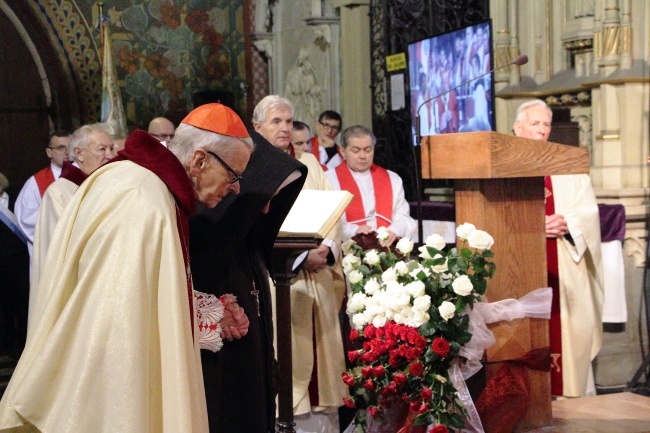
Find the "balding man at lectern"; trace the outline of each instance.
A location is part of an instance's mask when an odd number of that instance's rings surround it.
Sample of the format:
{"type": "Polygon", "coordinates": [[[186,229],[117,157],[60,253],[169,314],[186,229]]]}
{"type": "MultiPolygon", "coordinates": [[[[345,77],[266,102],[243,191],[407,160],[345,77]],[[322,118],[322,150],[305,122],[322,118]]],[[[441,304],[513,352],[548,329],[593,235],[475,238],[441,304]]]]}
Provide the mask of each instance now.
{"type": "MultiPolygon", "coordinates": [[[[595,394],[595,385],[591,363],[599,351],[602,341],[602,318],[603,295],[600,227],[597,203],[589,176],[585,174],[546,176],[545,181],[548,283],[553,289],[553,301],[550,325],[551,372],[552,394],[558,396],[576,397],[595,394]]],[[[551,130],[552,110],[541,100],[533,100],[522,104],[518,109],[513,129],[516,136],[547,142],[551,130]]]]}

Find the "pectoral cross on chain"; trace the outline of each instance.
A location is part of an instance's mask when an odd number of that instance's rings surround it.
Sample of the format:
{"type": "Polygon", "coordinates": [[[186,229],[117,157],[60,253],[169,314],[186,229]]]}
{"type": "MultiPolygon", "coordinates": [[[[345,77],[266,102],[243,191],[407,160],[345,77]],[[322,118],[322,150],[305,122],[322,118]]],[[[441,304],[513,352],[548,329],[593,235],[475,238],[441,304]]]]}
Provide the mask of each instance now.
{"type": "Polygon", "coordinates": [[[259,318],[260,314],[259,293],[259,292],[256,288],[255,281],[253,281],[253,289],[250,293],[255,296],[257,305],[257,315],[259,318]]]}

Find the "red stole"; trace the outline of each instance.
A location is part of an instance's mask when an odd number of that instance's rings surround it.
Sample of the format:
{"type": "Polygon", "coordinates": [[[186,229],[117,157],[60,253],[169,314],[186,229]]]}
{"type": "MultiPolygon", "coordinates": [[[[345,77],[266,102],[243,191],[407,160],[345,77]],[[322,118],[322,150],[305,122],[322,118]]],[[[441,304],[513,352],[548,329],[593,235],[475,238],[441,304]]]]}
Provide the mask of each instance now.
{"type": "MultiPolygon", "coordinates": [[[[547,265],[548,283],[552,288],[553,293],[551,313],[551,318],[549,323],[551,365],[551,391],[552,395],[563,396],[562,366],[562,341],[560,307],[559,274],[558,254],[557,243],[557,238],[546,238],[547,256],[547,265]]],[[[549,216],[555,214],[552,182],[550,176],[545,176],[545,189],[546,215],[549,216]]]]}
{"type": "MultiPolygon", "coordinates": [[[[392,223],[378,216],[380,215],[386,218],[392,218],[393,212],[393,195],[392,186],[388,172],[383,168],[373,164],[370,170],[373,182],[375,202],[376,221],[377,227],[387,227],[392,223]]],[[[358,186],[347,164],[345,163],[340,165],[335,169],[340,186],[342,190],[347,190],[355,196],[346,211],[346,219],[350,222],[365,220],[366,216],[360,191],[358,186]]],[[[366,224],[364,222],[354,223],[360,225],[366,224]]]]}
{"type": "Polygon", "coordinates": [[[34,176],[36,182],[39,190],[40,195],[42,198],[44,194],[47,187],[55,181],[54,175],[51,166],[49,166],[37,172],[34,176]]]}

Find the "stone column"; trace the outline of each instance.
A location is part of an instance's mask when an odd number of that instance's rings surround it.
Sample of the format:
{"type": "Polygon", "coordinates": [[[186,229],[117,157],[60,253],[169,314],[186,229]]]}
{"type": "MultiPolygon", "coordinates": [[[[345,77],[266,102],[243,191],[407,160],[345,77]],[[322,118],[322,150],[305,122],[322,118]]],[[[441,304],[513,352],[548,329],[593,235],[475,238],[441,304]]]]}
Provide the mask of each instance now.
{"type": "Polygon", "coordinates": [[[341,28],[340,56],[341,60],[341,114],[346,125],[360,124],[368,126],[372,126],[372,97],[370,85],[371,81],[370,36],[370,27],[369,12],[370,0],[334,0],[333,5],[340,8],[341,28]]]}

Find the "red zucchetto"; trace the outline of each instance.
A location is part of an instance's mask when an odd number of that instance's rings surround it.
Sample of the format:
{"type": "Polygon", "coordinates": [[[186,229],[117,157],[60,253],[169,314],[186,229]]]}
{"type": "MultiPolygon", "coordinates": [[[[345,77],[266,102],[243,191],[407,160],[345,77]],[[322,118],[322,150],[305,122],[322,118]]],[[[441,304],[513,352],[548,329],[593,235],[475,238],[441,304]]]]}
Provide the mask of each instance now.
{"type": "Polygon", "coordinates": [[[180,122],[186,124],[205,130],[228,136],[240,138],[248,138],[249,134],[240,117],[230,108],[220,103],[209,103],[198,107],[192,111],[180,122]]]}

